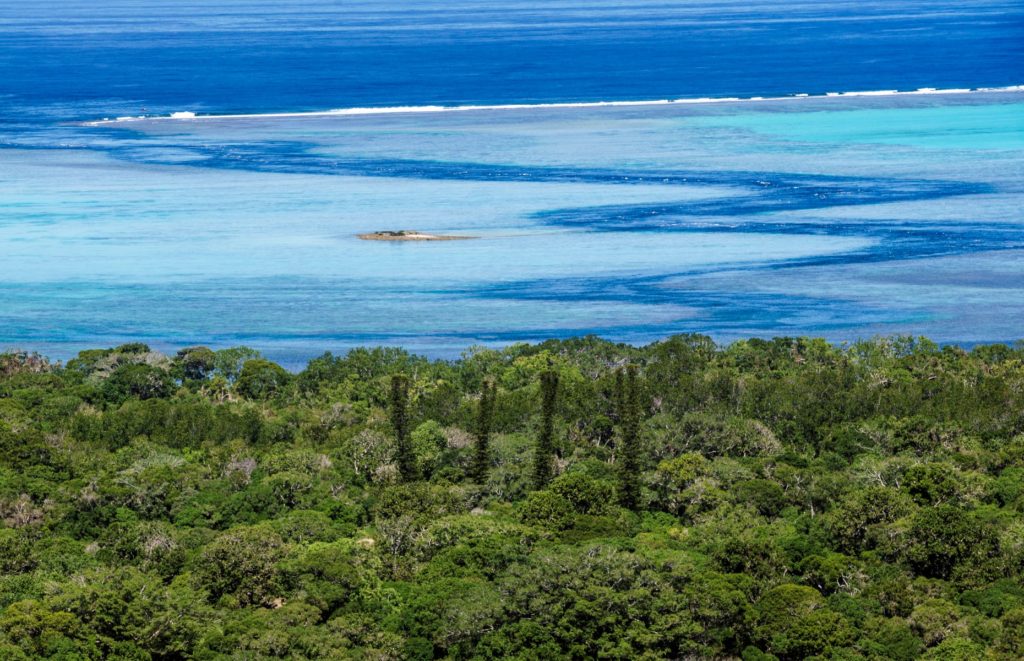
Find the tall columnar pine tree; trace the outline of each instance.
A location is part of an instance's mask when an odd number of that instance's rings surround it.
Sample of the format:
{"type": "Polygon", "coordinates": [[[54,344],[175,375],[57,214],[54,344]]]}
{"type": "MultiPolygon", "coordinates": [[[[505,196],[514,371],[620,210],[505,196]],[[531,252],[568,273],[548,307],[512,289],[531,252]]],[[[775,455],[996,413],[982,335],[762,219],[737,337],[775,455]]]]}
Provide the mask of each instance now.
{"type": "Polygon", "coordinates": [[[396,437],[396,458],[401,479],[406,482],[417,480],[416,460],[409,433],[408,402],[409,380],[404,374],[394,374],[391,379],[390,413],[391,421],[396,437]]]}
{"type": "Polygon", "coordinates": [[[488,379],[483,383],[479,405],[476,434],[477,440],[472,468],[472,478],[479,484],[486,483],[490,462],[489,443],[492,425],[496,391],[494,380],[488,379]]]}
{"type": "Polygon", "coordinates": [[[636,365],[629,365],[617,378],[617,384],[621,390],[616,399],[620,407],[619,415],[621,435],[620,462],[620,485],[619,498],[621,506],[634,510],[638,508],[640,503],[640,424],[642,417],[642,402],[638,379],[638,371],[636,365]]]}
{"type": "Polygon", "coordinates": [[[621,424],[621,418],[622,414],[625,409],[625,386],[624,379],[625,369],[620,368],[615,371],[615,381],[613,393],[612,411],[611,415],[615,422],[621,424]]]}
{"type": "Polygon", "coordinates": [[[535,452],[534,477],[534,486],[538,489],[544,488],[552,477],[553,448],[554,444],[554,419],[558,385],[558,376],[556,372],[550,369],[541,374],[542,415],[541,426],[535,452]]]}

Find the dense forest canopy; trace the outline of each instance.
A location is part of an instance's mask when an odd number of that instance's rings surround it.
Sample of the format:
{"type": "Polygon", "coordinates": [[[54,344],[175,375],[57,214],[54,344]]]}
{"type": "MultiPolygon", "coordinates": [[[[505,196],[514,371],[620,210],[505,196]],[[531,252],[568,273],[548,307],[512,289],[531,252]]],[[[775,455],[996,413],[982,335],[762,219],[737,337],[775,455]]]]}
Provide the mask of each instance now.
{"type": "Polygon", "coordinates": [[[689,334],[638,348],[591,337],[468,351],[457,361],[433,361],[392,348],[357,349],[344,356],[322,355],[295,375],[248,349],[186,348],[170,358],[140,343],[84,352],[61,366],[24,351],[0,354],[0,659],[518,658],[523,659],[1016,659],[1024,646],[1024,346],[940,347],[924,339],[886,338],[840,347],[815,339],[746,340],[719,347],[708,338],[689,334]]]}

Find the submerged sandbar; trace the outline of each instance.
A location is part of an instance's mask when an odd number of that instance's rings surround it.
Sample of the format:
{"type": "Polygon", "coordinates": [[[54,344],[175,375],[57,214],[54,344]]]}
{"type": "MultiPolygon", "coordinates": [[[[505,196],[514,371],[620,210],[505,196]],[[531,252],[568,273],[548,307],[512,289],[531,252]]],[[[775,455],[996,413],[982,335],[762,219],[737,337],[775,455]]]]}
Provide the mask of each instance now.
{"type": "Polygon", "coordinates": [[[463,235],[444,235],[427,233],[414,230],[386,230],[367,233],[362,233],[357,235],[358,238],[363,240],[384,241],[445,241],[473,239],[478,237],[463,235]]]}

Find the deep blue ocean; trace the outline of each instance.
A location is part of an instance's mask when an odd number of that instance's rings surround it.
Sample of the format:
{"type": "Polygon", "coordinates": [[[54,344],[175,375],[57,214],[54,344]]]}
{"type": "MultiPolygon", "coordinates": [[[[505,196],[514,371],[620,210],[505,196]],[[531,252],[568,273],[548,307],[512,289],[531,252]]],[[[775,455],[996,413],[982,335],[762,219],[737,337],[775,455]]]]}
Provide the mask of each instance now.
{"type": "Polygon", "coordinates": [[[1010,88],[1024,84],[1024,2],[598,1],[267,2],[251,0],[35,0],[31,3],[0,1],[0,348],[20,346],[64,359],[81,349],[138,339],[168,350],[188,344],[251,345],[293,367],[316,354],[363,344],[398,344],[435,356],[452,356],[467,346],[593,333],[643,343],[676,332],[704,332],[722,341],[752,336],[818,334],[839,342],[893,333],[927,334],[942,342],[1013,341],[1024,335],[1024,91],[1010,88]],[[355,234],[380,228],[471,234],[473,241],[395,245],[360,241],[355,234]],[[553,107],[277,116],[309,110],[557,104],[553,107]],[[606,101],[733,99],[738,101],[602,107],[570,105],[606,101]],[[150,119],[92,125],[92,121],[131,115],[150,119]],[[177,112],[198,113],[197,119],[151,119],[177,112]],[[890,94],[932,88],[946,93],[890,94]]]}

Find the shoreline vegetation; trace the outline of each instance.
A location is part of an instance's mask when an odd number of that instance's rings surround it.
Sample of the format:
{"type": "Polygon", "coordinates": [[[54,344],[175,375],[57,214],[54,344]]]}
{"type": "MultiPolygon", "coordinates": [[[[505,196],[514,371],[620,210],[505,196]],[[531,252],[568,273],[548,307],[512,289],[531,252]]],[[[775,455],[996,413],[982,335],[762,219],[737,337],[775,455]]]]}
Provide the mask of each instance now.
{"type": "Polygon", "coordinates": [[[444,241],[465,240],[479,238],[474,236],[456,235],[443,235],[427,233],[416,230],[383,230],[369,233],[362,233],[357,235],[358,239],[373,241],[444,241]]]}
{"type": "Polygon", "coordinates": [[[314,357],[302,371],[290,372],[249,348],[188,347],[166,356],[141,343],[83,351],[63,365],[24,350],[0,353],[0,658],[262,659],[725,658],[747,661],[1020,658],[1024,634],[1024,345],[940,346],[924,338],[888,337],[839,346],[814,338],[747,339],[721,346],[702,335],[680,335],[638,347],[589,336],[493,349],[472,346],[457,360],[431,360],[394,348],[366,348],[314,357]]]}

